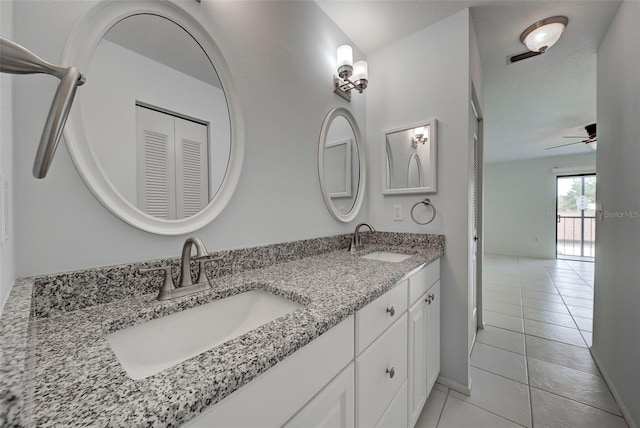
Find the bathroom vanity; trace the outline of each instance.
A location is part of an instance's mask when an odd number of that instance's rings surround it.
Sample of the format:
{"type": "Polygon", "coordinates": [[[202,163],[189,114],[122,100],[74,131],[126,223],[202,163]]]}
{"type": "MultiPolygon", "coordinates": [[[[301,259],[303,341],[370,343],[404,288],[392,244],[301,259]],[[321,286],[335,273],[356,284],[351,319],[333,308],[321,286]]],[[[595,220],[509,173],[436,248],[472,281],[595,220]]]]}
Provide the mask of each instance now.
{"type": "MultiPolygon", "coordinates": [[[[318,426],[323,424],[346,426],[413,426],[439,371],[439,260],[444,250],[443,236],[377,232],[364,234],[365,251],[351,254],[347,249],[350,234],[221,253],[223,262],[206,266],[212,290],[163,302],[155,300],[162,277],[137,274],[138,265],[128,265],[22,280],[15,286],[0,324],[4,356],[9,362],[6,378],[10,396],[14,395],[9,411],[25,426],[130,426],[140,424],[162,426],[318,426]],[[264,291],[296,302],[302,307],[156,374],[134,380],[126,372],[105,338],[110,333],[247,291],[264,291]],[[399,262],[372,260],[361,256],[376,251],[405,254],[411,256],[399,262]]],[[[145,267],[167,261],[144,263],[145,267]]]]}
{"type": "Polygon", "coordinates": [[[242,389],[231,395],[185,425],[190,427],[233,426],[340,427],[389,427],[414,426],[439,373],[440,367],[440,302],[439,259],[429,264],[423,264],[408,274],[388,291],[289,357],[242,389]]]}

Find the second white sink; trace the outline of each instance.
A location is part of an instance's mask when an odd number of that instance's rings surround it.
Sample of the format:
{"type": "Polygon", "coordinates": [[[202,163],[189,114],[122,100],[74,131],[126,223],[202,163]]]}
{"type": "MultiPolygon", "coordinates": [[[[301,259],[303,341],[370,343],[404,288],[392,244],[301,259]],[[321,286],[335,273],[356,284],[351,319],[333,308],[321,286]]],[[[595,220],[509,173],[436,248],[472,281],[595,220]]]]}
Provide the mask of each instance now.
{"type": "Polygon", "coordinates": [[[148,377],[235,338],[268,322],[302,307],[300,304],[264,291],[256,290],[232,296],[117,331],[106,336],[107,341],[130,377],[136,380],[148,377]]]}
{"type": "Polygon", "coordinates": [[[376,251],[371,253],[361,256],[363,258],[380,261],[391,262],[400,262],[414,256],[410,254],[405,254],[397,253],[386,251],[376,251]]]}

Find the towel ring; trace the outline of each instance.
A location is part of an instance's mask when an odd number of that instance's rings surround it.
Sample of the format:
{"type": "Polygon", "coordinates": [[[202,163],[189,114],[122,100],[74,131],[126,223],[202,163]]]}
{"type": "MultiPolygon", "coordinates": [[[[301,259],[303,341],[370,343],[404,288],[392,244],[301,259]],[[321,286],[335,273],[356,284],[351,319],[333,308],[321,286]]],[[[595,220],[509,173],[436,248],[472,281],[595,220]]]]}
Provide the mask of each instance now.
{"type": "Polygon", "coordinates": [[[410,212],[411,217],[414,222],[420,225],[425,225],[430,223],[435,219],[436,215],[436,211],[435,206],[431,203],[430,199],[426,198],[426,199],[420,201],[413,205],[410,212]],[[423,204],[429,206],[431,206],[433,212],[432,216],[429,220],[425,222],[418,222],[414,216],[414,210],[419,204],[423,204]]]}

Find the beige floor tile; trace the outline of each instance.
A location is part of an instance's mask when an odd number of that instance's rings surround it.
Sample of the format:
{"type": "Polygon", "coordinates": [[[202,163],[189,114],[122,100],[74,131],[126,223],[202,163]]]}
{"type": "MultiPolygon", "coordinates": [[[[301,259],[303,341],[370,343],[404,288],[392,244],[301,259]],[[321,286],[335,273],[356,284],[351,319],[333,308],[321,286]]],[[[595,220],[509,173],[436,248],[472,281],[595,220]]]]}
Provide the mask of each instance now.
{"type": "Polygon", "coordinates": [[[626,428],[627,426],[623,418],[587,405],[534,388],[531,391],[533,418],[536,427],[553,427],[606,428],[626,428]]]}
{"type": "Polygon", "coordinates": [[[525,307],[524,306],[523,311],[524,318],[547,323],[559,325],[572,328],[576,328],[576,325],[571,315],[554,312],[545,311],[540,309],[525,307]]]}
{"type": "Polygon", "coordinates": [[[437,428],[445,402],[447,399],[447,393],[437,389],[434,387],[416,423],[415,428],[437,428]]]}
{"type": "Polygon", "coordinates": [[[531,335],[574,345],[586,347],[585,343],[577,328],[572,328],[525,319],[525,332],[527,335],[531,335]]]}
{"type": "Polygon", "coordinates": [[[476,340],[478,342],[521,354],[525,354],[525,339],[524,334],[488,325],[483,329],[478,330],[476,340]]]}
{"type": "Polygon", "coordinates": [[[471,365],[478,368],[497,374],[522,383],[527,383],[527,373],[526,360],[524,355],[516,353],[478,342],[476,342],[471,355],[471,365]]]}
{"type": "Polygon", "coordinates": [[[606,384],[601,376],[592,374],[547,362],[530,357],[528,357],[528,364],[530,376],[530,386],[559,395],[608,412],[620,415],[618,408],[606,384]]]}
{"type": "Polygon", "coordinates": [[[563,296],[564,303],[571,306],[581,307],[586,308],[593,309],[593,298],[586,299],[584,298],[568,296],[563,296]]]}
{"type": "Polygon", "coordinates": [[[513,304],[496,301],[486,298],[484,298],[483,302],[483,306],[485,310],[491,311],[514,316],[521,317],[523,316],[522,306],[513,304]]]}
{"type": "Polygon", "coordinates": [[[463,401],[455,397],[449,397],[444,407],[438,428],[517,428],[522,426],[496,415],[483,409],[463,401]]]}
{"type": "Polygon", "coordinates": [[[524,333],[523,321],[522,317],[513,316],[487,310],[484,310],[484,320],[487,325],[489,325],[506,329],[522,333],[524,333]]]}
{"type": "Polygon", "coordinates": [[[577,370],[579,370],[596,375],[600,374],[598,369],[592,358],[589,350],[583,347],[571,345],[555,341],[533,336],[525,335],[527,356],[577,370]]]}
{"type": "Polygon", "coordinates": [[[473,404],[481,408],[527,427],[531,427],[531,423],[529,399],[529,386],[471,366],[472,388],[471,396],[467,396],[454,391],[450,391],[450,395],[468,403],[473,404]]]}
{"type": "Polygon", "coordinates": [[[569,314],[569,313],[564,303],[558,303],[548,302],[540,300],[526,298],[522,298],[522,306],[527,307],[534,308],[564,314],[569,314]]]}
{"type": "Polygon", "coordinates": [[[588,318],[584,318],[575,316],[576,317],[573,317],[576,324],[581,331],[592,332],[593,330],[593,320],[588,318]]]}
{"type": "Polygon", "coordinates": [[[580,307],[570,305],[566,305],[570,313],[574,316],[586,318],[593,319],[593,309],[580,307]]]}

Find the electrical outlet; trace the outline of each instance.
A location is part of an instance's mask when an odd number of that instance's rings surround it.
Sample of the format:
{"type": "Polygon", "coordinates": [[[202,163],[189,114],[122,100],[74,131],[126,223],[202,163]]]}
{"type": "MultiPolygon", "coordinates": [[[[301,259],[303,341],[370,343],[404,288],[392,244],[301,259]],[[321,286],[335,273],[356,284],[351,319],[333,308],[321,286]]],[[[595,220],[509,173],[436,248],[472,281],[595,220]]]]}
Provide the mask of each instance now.
{"type": "Polygon", "coordinates": [[[403,219],[403,214],[402,205],[394,205],[393,208],[393,220],[396,221],[402,221],[403,219]]]}

